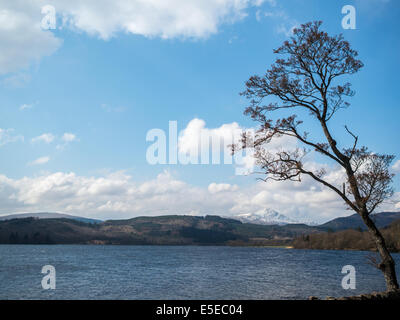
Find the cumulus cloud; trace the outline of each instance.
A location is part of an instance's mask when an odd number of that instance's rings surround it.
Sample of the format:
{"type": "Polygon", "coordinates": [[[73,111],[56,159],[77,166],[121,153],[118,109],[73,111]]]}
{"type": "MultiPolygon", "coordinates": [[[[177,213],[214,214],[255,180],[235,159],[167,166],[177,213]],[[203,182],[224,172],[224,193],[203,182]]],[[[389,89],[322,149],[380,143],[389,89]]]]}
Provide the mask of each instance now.
{"type": "Polygon", "coordinates": [[[66,131],[61,137],[61,139],[62,143],[57,145],[56,147],[58,150],[62,150],[70,143],[75,141],[79,141],[78,137],[76,135],[72,133],[67,133],[66,131]]]}
{"type": "MultiPolygon", "coordinates": [[[[185,128],[181,132],[178,138],[178,150],[180,154],[184,154],[190,158],[190,163],[198,163],[207,164],[209,163],[218,164],[222,163],[235,165],[236,174],[241,175],[245,175],[253,172],[256,164],[253,156],[254,151],[251,147],[237,152],[232,156],[232,150],[230,145],[235,144],[240,144],[241,138],[244,131],[254,136],[256,128],[243,128],[236,122],[225,124],[215,128],[208,128],[205,121],[201,119],[195,118],[189,122],[185,128]]],[[[274,138],[264,147],[271,152],[275,152],[279,150],[283,147],[286,149],[293,149],[297,147],[297,141],[291,137],[283,136],[274,138]]]]}
{"type": "MultiPolygon", "coordinates": [[[[56,28],[67,28],[73,31],[80,32],[106,40],[120,33],[140,35],[147,37],[159,37],[164,39],[179,38],[205,38],[216,33],[222,24],[233,23],[247,16],[247,9],[252,6],[260,6],[265,0],[173,0],[169,1],[159,0],[146,1],[138,0],[127,1],[123,0],[106,0],[92,1],[70,0],[55,0],[50,3],[56,10],[57,18],[56,28]]],[[[38,62],[42,57],[53,54],[63,43],[51,30],[42,30],[41,23],[43,18],[42,7],[49,4],[48,0],[34,0],[30,1],[16,0],[12,1],[0,0],[0,40],[2,47],[0,54],[0,75],[18,71],[22,68],[27,68],[33,63],[38,62]]],[[[5,82],[13,83],[17,80],[14,75],[5,82]]]]}
{"type": "Polygon", "coordinates": [[[77,139],[76,135],[71,133],[64,133],[62,137],[62,140],[65,142],[69,142],[76,141],[77,139]]]}
{"type": "Polygon", "coordinates": [[[240,175],[245,175],[253,172],[255,162],[253,155],[254,151],[250,148],[243,150],[232,155],[232,150],[231,145],[239,143],[242,133],[248,129],[240,127],[238,123],[234,122],[229,124],[224,124],[216,128],[207,128],[204,120],[195,118],[189,122],[184,130],[182,130],[178,138],[178,155],[181,163],[202,164],[235,164],[235,174],[240,175]]]}
{"type": "Polygon", "coordinates": [[[31,139],[32,143],[39,142],[44,142],[48,144],[54,141],[55,137],[53,134],[49,133],[45,133],[41,135],[33,138],[31,139]]]}
{"type": "Polygon", "coordinates": [[[233,185],[225,183],[221,183],[219,184],[215,183],[211,183],[208,187],[208,191],[213,194],[216,193],[228,191],[236,191],[240,188],[236,185],[233,185]]]}
{"type": "Polygon", "coordinates": [[[186,127],[181,133],[178,139],[178,148],[179,152],[187,154],[198,154],[199,151],[208,150],[211,148],[211,151],[217,153],[226,151],[229,144],[235,143],[239,140],[240,136],[244,129],[240,127],[238,123],[234,122],[229,124],[224,124],[217,128],[207,128],[204,120],[196,118],[188,123],[186,127]]]}
{"type": "MultiPolygon", "coordinates": [[[[79,141],[79,140],[75,134],[71,133],[64,133],[62,136],[57,138],[61,143],[62,144],[57,145],[57,149],[62,149],[68,144],[75,141],[79,141]]],[[[43,134],[38,136],[31,139],[31,142],[34,143],[43,142],[49,144],[56,140],[56,136],[54,134],[50,133],[45,133],[43,134]]]]}
{"type": "Polygon", "coordinates": [[[144,1],[135,0],[131,1],[117,0],[111,1],[105,0],[93,2],[89,1],[65,0],[55,0],[54,5],[64,16],[67,25],[92,35],[98,36],[103,39],[108,39],[117,33],[122,32],[141,35],[148,37],[160,37],[166,39],[178,37],[189,38],[204,38],[217,32],[220,25],[224,23],[232,23],[243,18],[247,15],[246,10],[251,6],[259,6],[265,1],[261,0],[174,0],[166,2],[162,0],[144,1]]]}
{"type": "MultiPolygon", "coordinates": [[[[2,46],[0,53],[0,75],[17,71],[23,68],[27,68],[32,63],[38,62],[43,56],[50,55],[61,45],[62,41],[54,36],[54,34],[49,31],[42,30],[40,24],[42,19],[39,1],[24,1],[20,0],[10,1],[2,0],[0,3],[0,42],[2,46]]],[[[12,80],[6,78],[5,82],[8,83],[12,80]]]]}
{"type": "MultiPolygon", "coordinates": [[[[152,180],[144,181],[136,181],[130,176],[123,172],[117,172],[98,177],[88,176],[81,176],[71,172],[44,173],[38,176],[15,179],[0,175],[0,201],[2,205],[0,213],[50,211],[63,212],[104,219],[130,218],[135,216],[150,215],[179,214],[193,214],[198,215],[213,214],[225,216],[233,216],[238,214],[263,212],[267,208],[272,208],[295,220],[324,222],[339,216],[351,214],[345,207],[342,200],[332,191],[314,181],[310,178],[304,177],[302,183],[290,182],[277,182],[271,181],[267,183],[260,181],[241,187],[235,184],[223,183],[211,183],[206,187],[194,186],[174,177],[170,172],[164,171],[152,180]]],[[[328,177],[332,183],[340,183],[339,178],[343,173],[339,168],[329,168],[328,177]]],[[[391,204],[385,204],[384,210],[394,210],[399,202],[395,201],[391,204]]],[[[45,159],[38,162],[45,162],[45,159]]]]}
{"type": "Polygon", "coordinates": [[[240,194],[239,194],[236,202],[230,210],[231,214],[252,213],[257,213],[262,212],[267,208],[272,208],[298,221],[313,221],[320,222],[327,221],[336,217],[348,214],[343,203],[334,192],[320,185],[309,177],[305,177],[301,183],[288,181],[284,182],[269,181],[268,183],[264,182],[258,182],[255,186],[249,187],[240,194]]]}
{"type": "Polygon", "coordinates": [[[391,203],[395,205],[393,206],[397,209],[400,209],[400,192],[396,192],[398,193],[395,193],[393,197],[393,202],[391,203]]]}
{"type": "Polygon", "coordinates": [[[392,169],[396,172],[400,172],[400,160],[397,160],[393,166],[392,165],[392,169]]]}

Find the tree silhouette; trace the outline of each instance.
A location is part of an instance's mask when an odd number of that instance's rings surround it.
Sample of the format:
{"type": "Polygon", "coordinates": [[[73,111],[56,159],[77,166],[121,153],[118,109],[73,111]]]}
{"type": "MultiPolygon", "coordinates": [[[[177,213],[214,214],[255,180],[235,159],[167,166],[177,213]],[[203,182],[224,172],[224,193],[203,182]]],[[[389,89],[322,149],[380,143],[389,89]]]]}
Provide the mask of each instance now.
{"type": "Polygon", "coordinates": [[[369,230],[381,258],[378,268],[383,272],[388,291],[399,289],[395,271],[395,263],[388,250],[382,235],[369,215],[383,202],[394,193],[391,186],[393,175],[388,171],[394,156],[373,153],[363,146],[358,146],[358,137],[345,125],[345,129],[353,141],[351,147],[340,149],[328,124],[339,110],[350,107],[346,99],[354,94],[349,82],[339,82],[340,77],[345,78],[357,72],[363,67],[363,63],[357,59],[358,54],[341,35],[331,36],[320,29],[321,21],[302,25],[293,31],[293,37],[273,52],[283,56],[277,59],[264,76],[252,76],[246,83],[246,89],[242,94],[250,100],[250,106],[246,108],[245,114],[261,124],[253,137],[248,131],[244,133],[240,144],[232,146],[233,152],[242,148],[254,148],[256,163],[266,175],[265,181],[270,179],[278,181],[301,181],[302,176],[309,176],[340,196],[348,207],[358,213],[369,230]],[[312,170],[305,166],[304,156],[312,150],[322,154],[342,167],[346,177],[340,185],[335,185],[326,179],[326,173],[324,169],[312,170]],[[271,120],[271,113],[276,112],[283,114],[290,109],[305,110],[320,126],[323,138],[320,142],[311,139],[309,133],[300,131],[301,121],[296,113],[276,120],[271,120]],[[268,150],[267,145],[273,138],[287,136],[296,139],[304,148],[281,150],[273,152],[268,150]],[[264,98],[272,98],[269,103],[263,104],[264,98]]]}

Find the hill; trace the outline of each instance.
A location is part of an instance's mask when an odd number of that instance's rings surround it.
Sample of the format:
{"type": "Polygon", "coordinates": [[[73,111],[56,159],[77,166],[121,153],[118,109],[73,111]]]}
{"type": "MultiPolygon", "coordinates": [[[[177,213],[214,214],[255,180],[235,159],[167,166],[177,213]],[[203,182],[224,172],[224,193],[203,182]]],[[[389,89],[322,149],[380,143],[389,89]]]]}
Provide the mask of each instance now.
{"type": "MultiPolygon", "coordinates": [[[[293,241],[293,247],[297,249],[344,250],[358,250],[375,251],[376,247],[370,235],[367,231],[348,229],[335,232],[326,232],[300,236],[293,241]]],[[[389,225],[380,229],[386,241],[389,250],[393,252],[400,252],[400,220],[396,220],[389,225]]]]}
{"type": "Polygon", "coordinates": [[[0,221],[15,219],[22,218],[29,218],[29,217],[41,219],[53,219],[62,218],[75,220],[84,222],[89,223],[98,223],[102,222],[101,220],[82,217],[71,215],[58,213],[44,212],[40,212],[38,213],[30,213],[12,214],[8,215],[0,216],[0,221]]]}
{"type": "Polygon", "coordinates": [[[228,219],[217,216],[200,217],[175,215],[176,216],[141,217],[125,220],[111,220],[99,223],[88,223],[72,219],[58,218],[39,219],[30,217],[0,221],[0,244],[134,244],[183,245],[272,245],[288,243],[294,237],[310,233],[322,231],[305,225],[268,226],[243,223],[233,219],[228,219]]]}
{"type": "MultiPolygon", "coordinates": [[[[276,226],[274,225],[289,226],[288,229],[292,229],[291,225],[304,225],[316,227],[319,229],[327,231],[336,231],[350,229],[359,229],[366,230],[366,229],[360,217],[356,214],[345,217],[336,218],[326,223],[319,225],[315,223],[303,222],[298,222],[275,211],[270,209],[267,209],[262,212],[247,214],[242,214],[235,216],[223,216],[222,218],[233,221],[234,220],[238,220],[245,223],[276,226]]],[[[12,214],[0,216],[0,221],[7,220],[25,218],[30,217],[42,219],[55,219],[59,218],[70,219],[90,223],[99,223],[103,222],[102,220],[94,219],[59,213],[43,212],[38,213],[34,213],[12,214]]],[[[371,215],[379,228],[385,227],[394,221],[400,218],[400,212],[382,212],[371,215]]],[[[146,219],[146,217],[140,217],[126,220],[108,220],[111,223],[118,221],[123,224],[129,221],[136,221],[133,219],[146,219]]],[[[147,217],[153,219],[161,219],[162,216],[158,217],[147,217]]]]}
{"type": "MultiPolygon", "coordinates": [[[[365,229],[358,217],[353,215],[348,217],[335,219],[320,226],[310,226],[302,224],[268,225],[249,223],[244,223],[235,219],[209,215],[204,217],[196,216],[173,215],[153,217],[140,217],[123,220],[113,220],[103,221],[61,214],[47,213],[11,215],[0,217],[0,244],[128,244],[185,245],[241,245],[284,246],[291,245],[294,238],[297,247],[340,248],[346,248],[346,238],[366,243],[365,239],[359,239],[359,234],[354,235],[354,232],[359,232],[365,229]],[[308,237],[313,240],[307,243],[303,242],[308,237]],[[332,245],[323,244],[332,240],[332,245]],[[336,230],[345,232],[332,234],[336,230]],[[350,229],[357,229],[360,231],[348,230],[350,229]],[[322,244],[316,244],[320,240],[322,244]]],[[[373,215],[380,229],[387,227],[400,213],[387,212],[373,215]]],[[[358,248],[368,247],[368,245],[353,245],[358,248]]],[[[368,237],[367,233],[362,237],[368,237]]]]}
{"type": "MultiPolygon", "coordinates": [[[[358,214],[353,214],[353,215],[346,217],[337,218],[319,226],[319,227],[327,230],[336,231],[350,229],[355,229],[367,230],[361,218],[358,214]]],[[[382,228],[390,225],[394,221],[400,219],[400,212],[382,212],[371,215],[371,217],[375,223],[378,228],[382,228]]]]}

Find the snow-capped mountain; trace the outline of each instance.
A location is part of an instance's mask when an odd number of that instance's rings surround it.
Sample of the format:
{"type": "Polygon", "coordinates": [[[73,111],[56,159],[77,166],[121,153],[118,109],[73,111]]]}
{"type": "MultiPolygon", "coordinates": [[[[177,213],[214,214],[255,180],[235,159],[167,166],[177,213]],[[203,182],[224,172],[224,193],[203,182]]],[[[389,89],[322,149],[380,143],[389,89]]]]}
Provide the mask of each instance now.
{"type": "Polygon", "coordinates": [[[240,220],[241,222],[268,225],[281,225],[301,223],[302,222],[297,221],[286,216],[274,210],[270,209],[266,209],[263,211],[254,213],[240,214],[233,218],[240,220]]]}

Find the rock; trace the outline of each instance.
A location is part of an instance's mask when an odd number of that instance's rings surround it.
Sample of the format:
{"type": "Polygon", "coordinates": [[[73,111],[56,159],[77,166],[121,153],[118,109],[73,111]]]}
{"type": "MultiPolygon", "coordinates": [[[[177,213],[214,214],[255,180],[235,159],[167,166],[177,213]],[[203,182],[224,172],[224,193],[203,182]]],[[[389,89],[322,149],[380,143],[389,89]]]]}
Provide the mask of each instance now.
{"type": "Polygon", "coordinates": [[[341,297],[340,298],[326,297],[326,300],[400,300],[400,290],[396,290],[398,291],[386,292],[373,292],[370,294],[363,294],[355,296],[341,297]]]}

